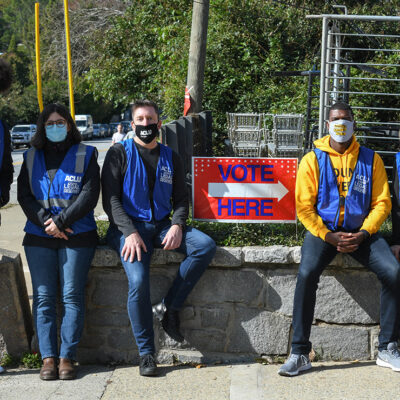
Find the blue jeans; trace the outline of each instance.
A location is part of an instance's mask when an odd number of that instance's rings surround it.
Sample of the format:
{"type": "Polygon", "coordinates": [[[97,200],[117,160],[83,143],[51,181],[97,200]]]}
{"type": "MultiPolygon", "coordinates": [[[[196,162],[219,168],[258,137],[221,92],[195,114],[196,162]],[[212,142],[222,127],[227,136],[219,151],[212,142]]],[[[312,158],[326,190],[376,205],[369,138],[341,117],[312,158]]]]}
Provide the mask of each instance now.
{"type": "Polygon", "coordinates": [[[85,295],[84,291],[91,262],[96,248],[68,248],[54,249],[42,247],[25,246],[25,251],[31,275],[33,290],[33,316],[41,355],[43,359],[49,357],[57,357],[76,360],[76,348],[81,337],[84,322],[85,302],[85,295]],[[61,290],[62,318],[60,330],[61,344],[58,352],[57,339],[57,318],[56,313],[58,289],[59,285],[61,290]]]}
{"type": "MultiPolygon", "coordinates": [[[[293,328],[292,353],[297,354],[308,354],[312,348],[309,339],[316,299],[316,293],[320,276],[325,268],[337,254],[336,248],[307,231],[302,248],[302,256],[299,268],[294,298],[293,319],[293,328]]],[[[397,341],[399,336],[399,306],[400,284],[400,266],[386,242],[378,232],[364,241],[356,251],[348,254],[376,274],[382,285],[381,292],[379,350],[386,349],[388,343],[397,341]]]]}
{"type": "MultiPolygon", "coordinates": [[[[147,252],[142,251],[141,261],[139,262],[136,256],[133,262],[121,260],[127,276],[129,285],[127,308],[133,332],[139,351],[140,355],[155,353],[152,308],[150,297],[150,283],[149,270],[151,257],[154,247],[162,247],[161,243],[169,229],[171,225],[169,219],[154,223],[141,222],[135,221],[135,226],[146,246],[147,252]]],[[[180,311],[185,300],[211,261],[216,251],[216,244],[210,237],[194,228],[188,227],[184,230],[181,244],[177,251],[187,256],[181,263],[176,277],[163,301],[167,308],[180,311]]],[[[125,242],[125,237],[116,227],[110,227],[107,233],[108,242],[120,255],[125,242]]]]}

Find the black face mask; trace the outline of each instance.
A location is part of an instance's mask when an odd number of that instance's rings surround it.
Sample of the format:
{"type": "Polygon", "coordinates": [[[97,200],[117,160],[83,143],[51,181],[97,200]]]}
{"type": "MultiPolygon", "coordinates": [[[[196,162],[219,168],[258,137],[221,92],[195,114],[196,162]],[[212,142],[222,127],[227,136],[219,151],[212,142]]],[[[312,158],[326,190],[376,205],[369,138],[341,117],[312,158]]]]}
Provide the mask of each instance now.
{"type": "Polygon", "coordinates": [[[157,124],[155,123],[156,124],[151,124],[146,126],[140,125],[135,125],[135,133],[138,138],[142,141],[147,144],[151,143],[158,135],[158,133],[159,133],[157,124]]]}

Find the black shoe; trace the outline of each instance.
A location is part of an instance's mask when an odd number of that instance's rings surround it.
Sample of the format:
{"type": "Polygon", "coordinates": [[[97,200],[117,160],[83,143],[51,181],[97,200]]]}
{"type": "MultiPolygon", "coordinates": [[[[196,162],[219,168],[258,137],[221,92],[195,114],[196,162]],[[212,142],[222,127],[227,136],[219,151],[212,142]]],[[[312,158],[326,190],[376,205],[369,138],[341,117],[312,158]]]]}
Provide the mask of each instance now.
{"type": "Polygon", "coordinates": [[[153,354],[146,354],[140,357],[139,370],[141,376],[156,376],[159,374],[159,370],[156,364],[153,354]]]}
{"type": "Polygon", "coordinates": [[[180,325],[179,312],[174,310],[168,310],[168,308],[164,315],[162,322],[162,326],[164,330],[171,338],[180,343],[184,341],[184,339],[183,335],[179,332],[180,325]]]}

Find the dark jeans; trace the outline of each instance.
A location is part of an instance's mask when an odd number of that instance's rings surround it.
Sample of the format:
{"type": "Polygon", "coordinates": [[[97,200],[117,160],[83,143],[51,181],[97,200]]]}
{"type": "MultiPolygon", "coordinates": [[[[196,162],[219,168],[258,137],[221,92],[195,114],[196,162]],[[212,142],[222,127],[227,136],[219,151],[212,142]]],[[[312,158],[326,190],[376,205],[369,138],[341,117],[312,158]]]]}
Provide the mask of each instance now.
{"type": "MultiPolygon", "coordinates": [[[[293,327],[292,354],[308,354],[312,348],[309,339],[314,313],[317,289],[320,276],[325,268],[333,259],[338,252],[335,247],[307,232],[302,248],[302,256],[299,268],[294,298],[293,321],[293,327]]],[[[378,232],[362,243],[357,250],[348,254],[376,274],[382,285],[381,294],[379,350],[386,349],[388,342],[398,341],[399,334],[400,266],[386,242],[378,232]]]]}
{"type": "Polygon", "coordinates": [[[33,290],[33,316],[41,354],[42,358],[57,357],[75,360],[77,346],[80,340],[83,329],[85,308],[85,287],[89,270],[95,251],[93,247],[51,249],[43,247],[25,246],[25,252],[31,275],[33,290]],[[56,313],[58,288],[61,285],[62,318],[60,333],[61,342],[59,352],[57,344],[57,317],[56,313]]]}
{"type": "MultiPolygon", "coordinates": [[[[129,285],[127,308],[133,332],[139,351],[140,355],[155,353],[152,308],[150,297],[150,275],[149,270],[151,257],[154,247],[162,247],[161,243],[169,229],[171,225],[169,219],[154,223],[140,222],[135,221],[135,225],[147,248],[147,252],[142,251],[142,261],[138,261],[136,255],[133,262],[121,260],[128,279],[129,285]]],[[[172,285],[163,301],[167,308],[175,310],[180,310],[185,300],[211,261],[216,251],[216,244],[210,237],[194,228],[188,227],[184,230],[181,246],[176,250],[186,255],[180,266],[172,285]]],[[[121,232],[113,226],[107,231],[107,241],[120,255],[126,239],[121,232]]]]}

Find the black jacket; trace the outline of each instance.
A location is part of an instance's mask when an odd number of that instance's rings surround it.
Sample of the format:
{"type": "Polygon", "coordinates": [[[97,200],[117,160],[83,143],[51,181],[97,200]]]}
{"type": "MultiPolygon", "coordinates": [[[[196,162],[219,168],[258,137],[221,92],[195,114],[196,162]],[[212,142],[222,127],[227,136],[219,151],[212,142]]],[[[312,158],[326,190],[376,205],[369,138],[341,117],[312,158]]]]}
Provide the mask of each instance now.
{"type": "Polygon", "coordinates": [[[10,188],[13,181],[13,174],[14,170],[13,165],[11,153],[11,142],[9,130],[7,126],[4,122],[0,121],[4,128],[4,149],[2,165],[0,171],[0,184],[1,190],[0,205],[1,207],[5,205],[9,202],[9,198],[10,188]]]}

